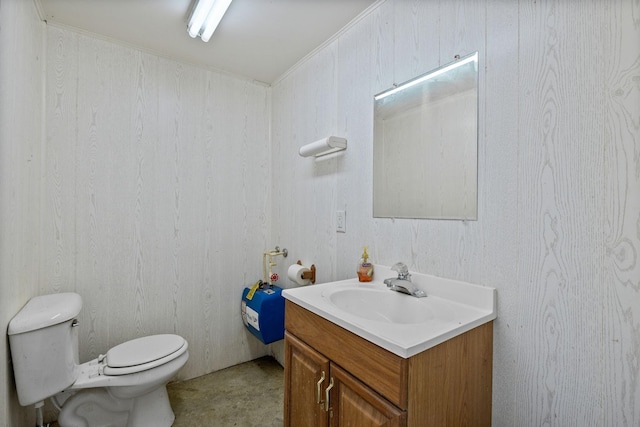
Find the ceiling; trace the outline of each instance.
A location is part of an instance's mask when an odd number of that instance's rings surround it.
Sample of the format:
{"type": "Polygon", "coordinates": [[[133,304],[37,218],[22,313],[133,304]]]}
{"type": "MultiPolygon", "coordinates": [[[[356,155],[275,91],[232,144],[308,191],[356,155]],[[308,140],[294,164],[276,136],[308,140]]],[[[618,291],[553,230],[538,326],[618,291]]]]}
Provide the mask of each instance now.
{"type": "Polygon", "coordinates": [[[127,43],[161,55],[190,63],[202,65],[271,84],[291,67],[372,5],[377,0],[234,0],[216,31],[208,43],[189,37],[186,26],[194,0],[36,0],[40,5],[42,15],[47,22],[76,28],[93,34],[127,43]]]}

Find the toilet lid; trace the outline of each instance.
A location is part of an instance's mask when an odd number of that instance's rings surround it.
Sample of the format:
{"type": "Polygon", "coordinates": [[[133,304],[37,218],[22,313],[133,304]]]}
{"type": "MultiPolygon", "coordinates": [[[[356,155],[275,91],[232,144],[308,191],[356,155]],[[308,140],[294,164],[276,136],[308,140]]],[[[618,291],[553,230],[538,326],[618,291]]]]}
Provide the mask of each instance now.
{"type": "Polygon", "coordinates": [[[131,340],[113,347],[107,352],[106,357],[107,366],[114,368],[123,368],[146,364],[165,357],[177,351],[185,345],[185,339],[177,335],[169,334],[162,334],[143,337],[131,340]]]}

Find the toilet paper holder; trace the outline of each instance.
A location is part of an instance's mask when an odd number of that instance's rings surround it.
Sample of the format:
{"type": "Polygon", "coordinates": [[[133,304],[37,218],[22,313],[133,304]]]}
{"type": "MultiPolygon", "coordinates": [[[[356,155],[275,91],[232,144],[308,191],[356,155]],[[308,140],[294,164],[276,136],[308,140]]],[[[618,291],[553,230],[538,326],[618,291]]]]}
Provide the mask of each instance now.
{"type": "MultiPolygon", "coordinates": [[[[309,267],[309,271],[304,272],[301,274],[301,278],[306,280],[310,280],[312,284],[315,284],[316,278],[316,268],[314,264],[313,264],[309,267]]],[[[296,264],[302,266],[302,264],[300,260],[298,260],[296,264]]]]}

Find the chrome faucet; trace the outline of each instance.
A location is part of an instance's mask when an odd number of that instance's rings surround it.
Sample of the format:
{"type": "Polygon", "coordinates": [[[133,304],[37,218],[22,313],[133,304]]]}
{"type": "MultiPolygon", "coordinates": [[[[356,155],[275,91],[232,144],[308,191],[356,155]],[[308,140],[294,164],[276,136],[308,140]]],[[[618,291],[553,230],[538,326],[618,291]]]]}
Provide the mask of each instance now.
{"type": "Polygon", "coordinates": [[[388,278],[383,281],[387,286],[391,290],[407,294],[419,298],[427,296],[425,292],[417,288],[411,281],[411,275],[408,270],[408,267],[404,263],[398,262],[392,266],[391,270],[398,272],[398,278],[388,278]]]}

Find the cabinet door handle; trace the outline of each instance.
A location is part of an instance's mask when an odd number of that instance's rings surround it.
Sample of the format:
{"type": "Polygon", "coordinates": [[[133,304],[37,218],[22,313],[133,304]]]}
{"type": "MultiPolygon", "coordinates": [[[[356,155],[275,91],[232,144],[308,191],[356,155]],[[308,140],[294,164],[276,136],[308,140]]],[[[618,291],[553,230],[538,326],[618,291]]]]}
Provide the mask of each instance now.
{"type": "Polygon", "coordinates": [[[329,385],[325,391],[325,411],[329,413],[330,407],[330,391],[333,387],[334,385],[334,381],[333,377],[331,377],[329,385]]]}
{"type": "Polygon", "coordinates": [[[319,381],[317,383],[316,398],[316,402],[317,404],[321,404],[321,385],[324,381],[326,377],[324,371],[322,371],[321,377],[319,381]]]}

